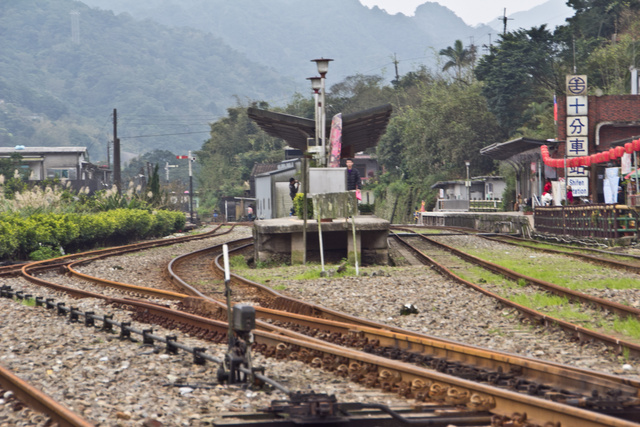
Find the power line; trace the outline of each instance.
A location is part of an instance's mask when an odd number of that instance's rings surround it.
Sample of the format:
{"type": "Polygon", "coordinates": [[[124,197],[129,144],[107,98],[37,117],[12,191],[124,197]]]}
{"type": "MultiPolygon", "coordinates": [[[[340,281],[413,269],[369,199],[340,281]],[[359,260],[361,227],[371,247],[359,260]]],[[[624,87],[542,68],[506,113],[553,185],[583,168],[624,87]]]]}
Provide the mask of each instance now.
{"type": "Polygon", "coordinates": [[[210,133],[210,131],[197,131],[195,132],[176,133],[170,134],[162,134],[146,135],[126,136],[122,136],[118,138],[120,139],[134,139],[150,137],[174,136],[183,135],[193,134],[197,134],[210,133]]]}

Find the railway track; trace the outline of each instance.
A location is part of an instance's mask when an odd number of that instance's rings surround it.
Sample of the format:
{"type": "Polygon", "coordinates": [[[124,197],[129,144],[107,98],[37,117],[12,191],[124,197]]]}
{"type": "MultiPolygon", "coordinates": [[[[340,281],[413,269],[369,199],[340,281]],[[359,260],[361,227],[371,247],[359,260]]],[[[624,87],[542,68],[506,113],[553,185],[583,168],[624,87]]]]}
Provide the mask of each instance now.
{"type": "MultiPolygon", "coordinates": [[[[284,324],[307,333],[313,331],[315,336],[319,334],[331,337],[333,341],[342,344],[366,347],[363,343],[376,343],[366,349],[371,352],[404,360],[415,359],[425,361],[433,368],[441,363],[441,371],[451,373],[464,371],[468,372],[482,366],[491,366],[494,375],[500,376],[500,372],[510,372],[505,376],[512,376],[514,372],[520,371],[524,366],[531,367],[536,365],[536,361],[514,358],[510,355],[503,358],[498,357],[504,364],[497,365],[487,361],[496,359],[495,353],[474,349],[410,332],[345,315],[284,296],[270,289],[234,275],[234,289],[245,287],[259,289],[261,294],[268,293],[272,295],[271,301],[277,301],[294,314],[276,311],[261,307],[256,308],[258,318],[273,324],[284,324]],[[314,317],[302,316],[294,313],[301,311],[314,313],[314,317]],[[474,363],[462,366],[460,361],[468,361],[474,358],[474,363]],[[449,362],[439,357],[446,354],[449,358],[449,362]],[[389,329],[384,334],[381,329],[389,329]],[[416,347],[423,350],[416,352],[416,347]],[[310,308],[303,308],[306,304],[310,308]],[[445,367],[449,363],[453,364],[445,367]]],[[[561,381],[563,387],[578,389],[585,387],[581,380],[571,385],[571,378],[561,381]]],[[[537,366],[535,375],[530,373],[530,377],[544,378],[544,373],[547,367],[537,366]]],[[[540,383],[524,385],[527,381],[523,380],[521,384],[522,389],[540,387],[540,383]]],[[[220,272],[219,255],[214,264],[220,272]]],[[[264,301],[265,297],[260,297],[259,301],[264,301]]],[[[512,385],[519,380],[511,380],[512,385]]],[[[638,392],[630,389],[631,394],[638,392]]],[[[242,292],[245,298],[248,292],[242,292]]],[[[556,374],[548,374],[548,378],[556,374]]],[[[610,377],[615,381],[617,377],[610,377]]],[[[600,390],[594,394],[604,392],[600,390]]]]}
{"type": "Polygon", "coordinates": [[[600,333],[542,313],[517,303],[488,290],[483,287],[465,280],[453,272],[460,267],[462,261],[481,266],[487,270],[515,281],[523,281],[527,284],[536,286],[548,292],[565,297],[569,300],[606,310],[622,317],[638,317],[640,310],[636,308],[586,294],[560,286],[532,277],[523,275],[499,265],[468,254],[463,251],[430,238],[424,235],[414,234],[418,239],[436,251],[439,256],[438,260],[434,260],[422,251],[407,242],[404,243],[412,247],[416,253],[421,253],[427,263],[443,274],[496,299],[506,306],[514,308],[524,315],[543,325],[551,324],[558,325],[568,333],[575,335],[579,340],[595,340],[604,343],[620,352],[629,351],[634,354],[640,354],[640,347],[637,343],[600,333]],[[448,255],[442,255],[442,251],[446,251],[448,255]],[[448,262],[451,268],[446,267],[448,262]]]}
{"type": "MultiPolygon", "coordinates": [[[[257,329],[254,333],[257,350],[276,357],[302,360],[335,371],[356,381],[362,382],[417,399],[439,401],[451,405],[466,406],[480,412],[490,409],[496,415],[503,416],[526,412],[531,419],[561,423],[565,425],[634,425],[627,421],[581,409],[579,405],[602,405],[605,412],[631,412],[624,406],[631,406],[638,394],[638,384],[603,375],[594,376],[588,372],[551,364],[535,363],[534,359],[516,358],[511,355],[497,356],[488,351],[441,340],[360,319],[290,298],[236,276],[232,285],[235,292],[242,286],[252,287],[260,291],[245,291],[243,299],[249,297],[251,292],[272,295],[268,302],[293,312],[293,314],[272,308],[256,307],[257,329]],[[468,378],[472,375],[493,376],[491,381],[483,384],[474,384],[468,378]],[[557,401],[545,400],[529,395],[537,389],[548,393],[548,399],[553,394],[557,401]],[[514,380],[516,371],[524,371],[539,381],[514,380]],[[392,352],[394,357],[408,360],[413,358],[418,363],[408,364],[382,356],[392,352]],[[564,387],[550,386],[553,377],[562,372],[565,378],[557,381],[564,387]],[[329,345],[307,335],[326,336],[333,344],[329,345]],[[618,399],[604,398],[610,390],[618,390],[618,399]],[[505,382],[506,389],[496,389],[490,382],[505,382]],[[355,348],[366,348],[367,352],[341,347],[350,343],[355,348]],[[464,347],[467,353],[458,353],[447,361],[443,355],[450,356],[464,347]],[[586,389],[596,392],[587,397],[578,393],[586,389]],[[458,377],[450,376],[456,369],[463,373],[458,377]],[[277,325],[294,326],[293,331],[277,325]],[[569,407],[560,401],[575,405],[569,407]],[[579,418],[581,424],[572,424],[579,418]]],[[[228,329],[227,323],[143,302],[83,293],[83,297],[106,298],[109,302],[131,307],[137,312],[138,318],[167,325],[177,326],[213,340],[224,340],[228,329]]],[[[225,306],[213,298],[192,295],[200,291],[190,284],[193,289],[180,295],[176,292],[165,291],[170,298],[180,300],[185,306],[205,311],[210,314],[224,312],[225,306]]],[[[212,263],[219,264],[218,247],[210,250],[212,263]]],[[[103,283],[106,286],[116,286],[126,290],[126,284],[103,283]]],[[[84,277],[95,283],[101,279],[84,277]]],[[[197,256],[193,254],[192,259],[204,256],[202,252],[197,256]]],[[[132,292],[141,292],[140,287],[135,287],[132,292]]],[[[243,251],[246,247],[239,246],[236,251],[243,251]]],[[[173,260],[174,267],[182,262],[173,260]]],[[[259,301],[268,301],[262,295],[259,301]]],[[[70,294],[79,295],[73,289],[70,294]]]]}
{"type": "Polygon", "coordinates": [[[498,235],[494,236],[481,236],[489,240],[516,246],[529,248],[548,253],[568,256],[609,268],[622,270],[640,274],[640,256],[598,249],[588,248],[580,248],[573,246],[545,242],[545,243],[534,241],[513,236],[498,235]]]}

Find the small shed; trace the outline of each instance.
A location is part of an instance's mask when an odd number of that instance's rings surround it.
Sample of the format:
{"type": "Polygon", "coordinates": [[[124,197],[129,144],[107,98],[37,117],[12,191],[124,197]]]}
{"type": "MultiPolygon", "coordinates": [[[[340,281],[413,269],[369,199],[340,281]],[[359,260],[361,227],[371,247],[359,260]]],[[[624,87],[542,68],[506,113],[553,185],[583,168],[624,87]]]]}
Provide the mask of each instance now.
{"type": "Polygon", "coordinates": [[[301,162],[298,158],[284,161],[278,164],[276,169],[255,176],[255,185],[256,215],[258,219],[269,219],[288,216],[290,210],[293,205],[289,193],[289,179],[296,176],[299,172],[301,168],[301,162]]]}

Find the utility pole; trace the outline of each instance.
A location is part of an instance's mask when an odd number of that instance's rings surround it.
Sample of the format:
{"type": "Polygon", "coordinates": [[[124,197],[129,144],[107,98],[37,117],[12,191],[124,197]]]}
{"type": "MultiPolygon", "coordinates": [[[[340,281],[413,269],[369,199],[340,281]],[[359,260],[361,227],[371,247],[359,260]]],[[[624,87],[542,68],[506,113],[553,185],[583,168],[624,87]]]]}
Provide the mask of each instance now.
{"type": "Polygon", "coordinates": [[[114,108],[113,113],[113,154],[114,166],[113,170],[114,184],[116,185],[118,194],[121,194],[122,185],[121,181],[120,148],[120,141],[117,136],[117,109],[114,108]]]}
{"type": "Polygon", "coordinates": [[[399,76],[398,67],[399,61],[398,61],[395,53],[394,52],[394,57],[393,61],[395,68],[395,80],[398,81],[399,81],[399,76]]]}
{"type": "Polygon", "coordinates": [[[193,210],[193,190],[192,167],[192,162],[196,159],[191,155],[191,151],[188,151],[189,176],[189,201],[190,213],[191,223],[195,225],[193,210]]]}
{"type": "Polygon", "coordinates": [[[506,12],[506,8],[504,8],[503,18],[498,18],[498,19],[503,21],[504,27],[503,34],[507,35],[506,34],[507,30],[507,21],[509,20],[513,20],[513,18],[507,18],[506,12]]]}

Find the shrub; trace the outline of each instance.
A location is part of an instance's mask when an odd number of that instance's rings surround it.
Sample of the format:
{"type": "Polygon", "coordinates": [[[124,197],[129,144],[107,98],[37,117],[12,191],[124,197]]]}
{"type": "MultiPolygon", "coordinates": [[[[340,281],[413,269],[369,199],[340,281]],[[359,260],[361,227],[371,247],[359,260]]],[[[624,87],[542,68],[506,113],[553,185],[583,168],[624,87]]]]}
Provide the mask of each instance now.
{"type": "Polygon", "coordinates": [[[38,250],[34,251],[29,254],[29,259],[36,261],[44,260],[59,257],[63,255],[59,249],[54,248],[47,246],[41,246],[38,250]]]}
{"type": "MultiPolygon", "coordinates": [[[[303,218],[304,212],[303,213],[304,203],[304,194],[298,193],[295,197],[293,201],[293,205],[295,210],[295,214],[300,218],[303,218]]],[[[309,197],[307,200],[308,212],[308,217],[309,219],[313,218],[313,203],[312,198],[309,197]]]]}

